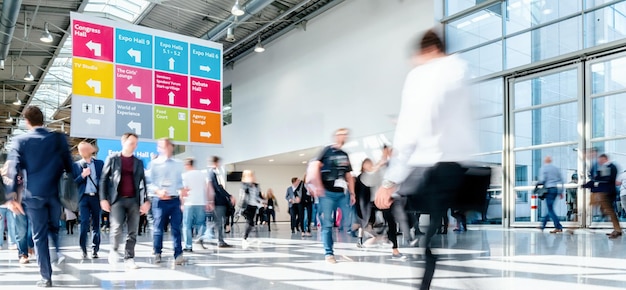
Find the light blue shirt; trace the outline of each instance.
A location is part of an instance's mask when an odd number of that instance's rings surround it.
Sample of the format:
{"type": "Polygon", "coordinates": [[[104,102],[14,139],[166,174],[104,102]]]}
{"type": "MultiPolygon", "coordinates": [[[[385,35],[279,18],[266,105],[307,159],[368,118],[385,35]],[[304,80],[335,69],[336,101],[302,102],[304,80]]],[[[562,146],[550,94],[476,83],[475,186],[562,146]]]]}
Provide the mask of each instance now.
{"type": "Polygon", "coordinates": [[[148,184],[148,196],[157,196],[156,191],[162,189],[166,190],[168,196],[179,196],[179,190],[183,188],[182,174],[184,170],[183,164],[180,160],[171,158],[157,158],[150,163],[150,168],[146,173],[146,177],[148,184]]]}
{"type": "Polygon", "coordinates": [[[95,183],[97,179],[96,170],[93,159],[91,163],[86,163],[90,169],[91,171],[90,176],[89,176],[85,178],[86,182],[85,193],[97,193],[98,191],[94,183],[95,183]],[[88,178],[91,177],[91,180],[88,178]]]}
{"type": "Polygon", "coordinates": [[[564,184],[560,170],[555,166],[551,164],[546,164],[540,168],[539,179],[539,183],[543,183],[545,188],[549,188],[556,187],[560,184],[564,184]]]}

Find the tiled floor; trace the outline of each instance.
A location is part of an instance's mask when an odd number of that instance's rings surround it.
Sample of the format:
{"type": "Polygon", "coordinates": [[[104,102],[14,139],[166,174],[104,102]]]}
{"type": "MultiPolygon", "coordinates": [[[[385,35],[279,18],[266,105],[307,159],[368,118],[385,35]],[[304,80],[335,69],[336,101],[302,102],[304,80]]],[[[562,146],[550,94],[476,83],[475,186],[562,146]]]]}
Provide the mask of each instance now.
{"type": "MultiPolygon", "coordinates": [[[[112,288],[119,289],[282,289],[414,289],[419,286],[422,268],[422,248],[404,248],[400,250],[410,258],[406,261],[391,260],[389,245],[381,244],[362,249],[356,247],[354,238],[340,233],[335,248],[339,264],[331,265],[323,262],[323,252],[319,237],[308,238],[292,235],[285,224],[275,225],[271,233],[260,228],[257,238],[261,243],[244,251],[240,246],[240,236],[244,226],[240,223],[227,241],[236,247],[228,249],[212,248],[205,250],[194,244],[194,252],[184,256],[189,260],[186,265],[174,267],[170,242],[165,243],[164,264],[152,265],[150,236],[141,236],[137,248],[137,263],[141,269],[125,271],[122,265],[112,266],[107,263],[108,237],[104,237],[100,258],[82,260],[78,244],[78,235],[69,236],[63,235],[63,248],[67,258],[64,264],[54,266],[53,282],[56,287],[76,289],[112,288]]],[[[609,241],[601,230],[579,230],[572,234],[551,234],[528,229],[512,229],[504,230],[499,227],[472,228],[469,232],[435,236],[435,252],[440,258],[431,289],[586,289],[623,289],[626,284],[626,247],[623,238],[609,241]]],[[[30,289],[39,278],[36,261],[24,266],[18,264],[15,251],[0,250],[0,289],[30,289]]]]}

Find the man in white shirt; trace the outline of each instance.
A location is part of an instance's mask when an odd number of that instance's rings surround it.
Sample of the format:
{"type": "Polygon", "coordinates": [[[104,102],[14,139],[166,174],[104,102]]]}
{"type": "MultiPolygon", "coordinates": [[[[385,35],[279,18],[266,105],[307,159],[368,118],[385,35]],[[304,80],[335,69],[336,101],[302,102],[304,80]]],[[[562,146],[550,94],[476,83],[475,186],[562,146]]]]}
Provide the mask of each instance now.
{"type": "Polygon", "coordinates": [[[466,64],[457,56],[446,56],[443,40],[432,30],[428,30],[419,41],[414,61],[417,65],[407,76],[402,95],[402,102],[394,139],[394,153],[382,184],[376,195],[376,206],[381,209],[390,208],[394,201],[392,195],[401,200],[404,195],[408,200],[408,208],[420,207],[427,210],[431,215],[431,222],[426,239],[426,267],[420,289],[429,289],[434,272],[436,258],[430,250],[429,242],[437,227],[452,197],[460,190],[465,171],[458,162],[468,160],[475,149],[476,133],[473,129],[472,108],[466,85],[466,64]]]}
{"type": "Polygon", "coordinates": [[[184,208],[183,215],[183,228],[184,246],[183,251],[188,252],[192,252],[192,229],[195,229],[198,234],[204,234],[206,226],[205,222],[206,218],[207,200],[207,178],[206,173],[196,169],[194,165],[194,158],[188,158],[184,160],[184,165],[185,171],[182,175],[183,183],[184,188],[188,189],[188,196],[183,199],[184,208]]]}

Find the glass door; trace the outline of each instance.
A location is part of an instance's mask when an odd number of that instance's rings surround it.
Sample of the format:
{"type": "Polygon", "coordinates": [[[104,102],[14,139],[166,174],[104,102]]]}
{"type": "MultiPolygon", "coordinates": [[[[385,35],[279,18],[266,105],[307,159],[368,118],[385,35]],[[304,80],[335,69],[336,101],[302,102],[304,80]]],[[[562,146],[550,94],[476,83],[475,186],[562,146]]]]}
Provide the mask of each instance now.
{"type": "MultiPolygon", "coordinates": [[[[585,129],[586,133],[590,137],[587,146],[597,150],[597,154],[606,154],[611,162],[618,167],[618,180],[623,179],[626,166],[626,54],[620,53],[595,59],[586,63],[586,101],[588,125],[585,129]]],[[[586,224],[590,227],[612,227],[609,218],[602,215],[599,209],[586,206],[586,224]]],[[[621,199],[626,199],[626,195],[620,197],[620,186],[616,188],[614,208],[621,222],[626,221],[626,213],[623,205],[626,205],[626,201],[622,202],[621,199]]],[[[596,160],[588,158],[587,162],[589,167],[596,160]]]]}
{"type": "Polygon", "coordinates": [[[537,182],[540,169],[548,156],[559,170],[566,184],[562,199],[557,199],[554,210],[565,227],[577,227],[581,225],[580,196],[581,191],[576,184],[578,173],[583,171],[584,164],[583,160],[583,112],[583,64],[574,64],[522,77],[508,79],[509,100],[508,105],[508,142],[507,164],[510,175],[508,179],[508,209],[511,226],[535,227],[540,225],[541,217],[547,214],[546,202],[537,198],[532,192],[537,182]]]}

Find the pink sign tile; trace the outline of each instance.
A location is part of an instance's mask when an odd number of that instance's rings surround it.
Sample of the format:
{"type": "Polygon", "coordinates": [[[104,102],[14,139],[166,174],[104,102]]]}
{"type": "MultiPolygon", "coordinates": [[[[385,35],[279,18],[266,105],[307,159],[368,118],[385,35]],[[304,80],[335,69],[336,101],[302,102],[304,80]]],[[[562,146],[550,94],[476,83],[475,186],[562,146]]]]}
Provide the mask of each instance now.
{"type": "Polygon", "coordinates": [[[156,71],[154,73],[154,80],[155,104],[186,108],[188,108],[188,77],[183,75],[173,74],[156,71]]]}
{"type": "Polygon", "coordinates": [[[145,103],[152,103],[152,71],[135,67],[119,65],[116,65],[115,72],[116,80],[115,99],[122,100],[145,103]]]}
{"type": "Polygon", "coordinates": [[[77,20],[73,20],[72,27],[72,34],[73,38],[72,42],[73,48],[73,56],[81,57],[112,62],[113,60],[113,39],[114,31],[112,27],[105,26],[77,20]]]}
{"type": "Polygon", "coordinates": [[[212,111],[217,112],[221,112],[221,86],[220,82],[216,81],[209,80],[201,78],[191,77],[190,106],[195,109],[212,111]]]}

